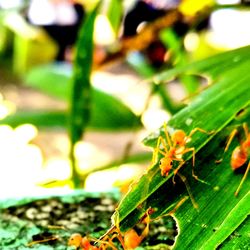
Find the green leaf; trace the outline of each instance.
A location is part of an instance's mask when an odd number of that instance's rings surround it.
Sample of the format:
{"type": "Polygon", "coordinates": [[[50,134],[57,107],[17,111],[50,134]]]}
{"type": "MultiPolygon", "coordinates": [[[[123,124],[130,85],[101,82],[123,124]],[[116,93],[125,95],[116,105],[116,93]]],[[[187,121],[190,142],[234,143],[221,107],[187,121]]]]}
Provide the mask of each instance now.
{"type": "Polygon", "coordinates": [[[91,82],[90,77],[92,68],[93,50],[93,40],[94,24],[99,8],[99,3],[88,15],[85,19],[79,33],[76,46],[76,53],[74,62],[73,66],[72,87],[72,93],[70,107],[69,132],[71,142],[73,146],[78,140],[80,140],[88,123],[89,123],[91,112],[91,82]]]}
{"type": "Polygon", "coordinates": [[[96,89],[92,94],[93,102],[92,100],[91,114],[89,126],[98,129],[110,129],[114,130],[125,129],[132,129],[136,128],[141,127],[141,123],[140,118],[135,115],[130,109],[116,98],[101,91],[96,89]]]}
{"type": "Polygon", "coordinates": [[[250,224],[250,220],[248,219],[246,219],[227,239],[220,247],[224,250],[239,249],[246,249],[250,247],[249,244],[249,240],[250,224]]]}
{"type": "Polygon", "coordinates": [[[250,193],[248,192],[237,204],[229,213],[220,226],[215,232],[205,243],[200,249],[205,250],[214,249],[216,248],[222,243],[226,240],[227,236],[233,233],[234,229],[236,229],[246,218],[246,214],[250,213],[249,212],[250,193]]]}
{"type": "Polygon", "coordinates": [[[13,114],[12,114],[1,120],[0,119],[0,124],[7,124],[13,127],[16,127],[20,125],[29,123],[39,128],[54,128],[52,127],[61,128],[66,128],[67,120],[67,118],[65,112],[61,111],[18,111],[17,113],[13,114]]]}
{"type": "MultiPolygon", "coordinates": [[[[89,122],[88,127],[96,129],[130,129],[141,125],[139,118],[135,116],[130,109],[114,96],[92,87],[92,101],[90,122],[89,122]]],[[[34,88],[58,99],[69,102],[70,98],[70,91],[72,87],[72,81],[70,80],[72,72],[70,64],[60,63],[58,64],[50,64],[37,67],[31,70],[24,81],[27,86],[34,88]]],[[[61,126],[66,127],[66,123],[68,120],[66,111],[33,111],[35,112],[27,111],[18,111],[18,113],[10,116],[0,122],[16,126],[23,123],[31,123],[40,127],[50,126],[61,126]]]]}
{"type": "Polygon", "coordinates": [[[122,18],[123,10],[123,8],[122,1],[118,0],[110,0],[107,12],[107,16],[113,29],[115,33],[115,34],[119,34],[118,33],[120,26],[122,18]]]}
{"type": "MultiPolygon", "coordinates": [[[[208,131],[214,131],[213,135],[196,132],[186,146],[195,148],[195,174],[206,183],[195,180],[192,176],[192,154],[187,153],[182,157],[186,162],[175,177],[176,185],[173,184],[173,171],[166,177],[161,176],[159,165],[159,160],[147,169],[144,175],[132,186],[130,191],[124,198],[118,207],[113,219],[116,223],[120,223],[121,230],[125,231],[137,223],[146,210],[150,207],[156,211],[150,216],[154,218],[173,211],[178,224],[179,233],[174,249],[200,249],[206,244],[221,244],[240,226],[242,226],[250,210],[249,192],[249,177],[245,182],[240,192],[239,197],[235,198],[234,193],[240,182],[242,174],[235,175],[230,167],[230,159],[232,150],[240,143],[235,139],[220,165],[214,162],[222,157],[226,140],[234,127],[246,121],[249,126],[250,92],[249,56],[250,46],[215,56],[199,62],[165,72],[155,77],[159,82],[171,79],[181,73],[206,74],[214,80],[214,84],[201,93],[185,108],[172,117],[166,126],[170,134],[176,129],[182,129],[188,134],[197,127],[208,131]],[[224,229],[230,224],[230,230],[224,229]],[[193,207],[198,203],[198,210],[193,207]],[[237,220],[235,216],[240,209],[237,220]],[[230,124],[231,128],[225,129],[230,124]],[[185,201],[188,196],[190,201],[185,201]],[[213,236],[215,231],[218,236],[213,236]],[[185,176],[187,182],[183,182],[185,176]]],[[[154,148],[160,135],[164,137],[166,132],[162,129],[145,138],[144,143],[154,148]]],[[[178,167],[178,162],[174,162],[173,168],[178,167]]]]}
{"type": "MultiPolygon", "coordinates": [[[[134,128],[141,127],[140,121],[127,107],[123,105],[117,100],[109,96],[102,92],[96,91],[93,95],[93,100],[98,99],[97,103],[94,102],[92,115],[89,123],[88,128],[92,129],[105,130],[121,130],[134,128]]],[[[66,129],[68,124],[68,116],[66,111],[60,111],[46,110],[38,111],[22,110],[8,116],[0,121],[0,124],[7,124],[13,127],[16,127],[20,125],[29,123],[41,129],[50,128],[61,128],[66,129]]]]}
{"type": "MultiPolygon", "coordinates": [[[[213,139],[207,146],[202,149],[197,160],[197,175],[209,183],[209,185],[199,184],[190,186],[197,203],[199,204],[199,211],[195,212],[191,205],[187,203],[180,207],[175,214],[180,231],[175,245],[175,249],[189,248],[196,249],[216,249],[220,246],[227,246],[227,238],[231,244],[230,238],[234,239],[235,245],[241,241],[241,235],[233,233],[247,222],[250,209],[249,186],[249,178],[244,184],[237,198],[234,194],[242,178],[242,174],[233,173],[230,166],[230,160],[232,151],[237,145],[239,141],[235,140],[232,146],[225,156],[221,165],[214,162],[222,156],[217,153],[223,151],[228,135],[235,126],[230,126],[213,139]],[[222,149],[217,147],[222,143],[222,149]],[[188,234],[184,232],[193,232],[188,234]]],[[[250,119],[249,115],[246,120],[250,119]]],[[[186,167],[192,167],[190,165],[186,167]]],[[[235,249],[233,247],[229,249],[235,249]]],[[[248,241],[249,243],[249,234],[248,241]]]]}
{"type": "Polygon", "coordinates": [[[200,75],[201,74],[207,76],[212,80],[215,80],[217,77],[226,75],[226,73],[230,71],[234,68],[240,66],[238,65],[245,62],[248,60],[250,51],[250,46],[240,48],[213,56],[204,60],[198,61],[191,64],[178,67],[172,69],[164,72],[155,76],[154,79],[157,82],[162,82],[166,81],[171,80],[181,74],[196,75],[196,74],[200,75]]]}
{"type": "Polygon", "coordinates": [[[26,86],[33,88],[42,92],[52,97],[65,101],[69,102],[71,93],[72,85],[71,77],[72,75],[72,66],[67,63],[54,63],[52,64],[47,64],[35,67],[29,71],[23,81],[26,86]]]}

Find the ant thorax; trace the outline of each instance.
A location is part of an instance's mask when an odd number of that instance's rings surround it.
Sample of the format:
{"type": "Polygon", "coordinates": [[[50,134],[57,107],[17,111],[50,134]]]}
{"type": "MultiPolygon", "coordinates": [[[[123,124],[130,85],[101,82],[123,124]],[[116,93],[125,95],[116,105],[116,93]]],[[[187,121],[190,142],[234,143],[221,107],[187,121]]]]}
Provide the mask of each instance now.
{"type": "Polygon", "coordinates": [[[175,150],[175,157],[179,159],[182,159],[183,154],[182,154],[185,149],[185,146],[181,146],[176,149],[175,150]]]}

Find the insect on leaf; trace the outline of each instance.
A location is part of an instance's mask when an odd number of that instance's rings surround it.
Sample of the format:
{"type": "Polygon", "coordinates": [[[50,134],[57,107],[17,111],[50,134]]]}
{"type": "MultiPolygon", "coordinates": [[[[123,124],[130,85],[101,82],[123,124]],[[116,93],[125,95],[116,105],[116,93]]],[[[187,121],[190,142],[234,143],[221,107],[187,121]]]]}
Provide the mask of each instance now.
{"type": "MultiPolygon", "coordinates": [[[[247,122],[249,127],[250,117],[249,113],[250,97],[250,89],[249,58],[250,46],[218,55],[184,67],[174,69],[157,76],[159,80],[165,80],[177,76],[181,73],[205,74],[211,77],[213,84],[201,93],[186,107],[171,118],[167,125],[167,129],[170,134],[177,129],[181,129],[188,135],[194,128],[200,128],[206,131],[214,131],[210,134],[197,132],[193,134],[187,145],[188,148],[195,147],[195,164],[194,168],[195,174],[203,181],[197,181],[192,175],[192,153],[183,155],[185,163],[178,173],[186,178],[185,184],[177,174],[175,178],[176,185],[172,184],[174,174],[171,170],[168,176],[161,176],[159,164],[161,153],[156,161],[146,170],[144,175],[132,186],[129,192],[122,200],[116,212],[118,215],[120,228],[124,231],[136,224],[145,211],[150,207],[156,211],[151,215],[152,219],[172,211],[177,221],[179,234],[175,244],[175,249],[200,249],[207,244],[221,245],[238,227],[243,227],[250,209],[249,192],[249,177],[245,182],[238,197],[233,196],[235,191],[238,186],[243,175],[234,173],[230,166],[230,159],[232,151],[239,143],[236,138],[228,151],[223,155],[226,141],[230,133],[235,126],[239,127],[243,122],[247,122]],[[190,198],[185,203],[180,203],[186,195],[190,198]],[[236,216],[238,208],[240,212],[237,221],[236,216]],[[223,156],[223,160],[218,164],[218,160],[223,156]],[[194,203],[198,205],[198,209],[194,209],[194,203]],[[220,65],[223,70],[216,69],[220,65]],[[225,230],[229,225],[231,230],[225,230]]],[[[155,148],[160,135],[165,138],[164,128],[163,128],[145,138],[144,143],[149,146],[155,148]]],[[[173,168],[178,167],[178,162],[174,162],[173,168]]]]}

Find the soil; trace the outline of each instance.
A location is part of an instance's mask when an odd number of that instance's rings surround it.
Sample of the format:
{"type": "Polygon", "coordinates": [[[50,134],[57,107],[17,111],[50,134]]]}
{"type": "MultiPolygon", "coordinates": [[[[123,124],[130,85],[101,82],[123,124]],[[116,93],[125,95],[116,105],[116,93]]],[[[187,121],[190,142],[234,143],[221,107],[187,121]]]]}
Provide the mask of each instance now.
{"type": "MultiPolygon", "coordinates": [[[[91,237],[98,238],[107,231],[111,224],[110,219],[117,205],[117,199],[111,195],[103,195],[94,197],[93,194],[90,196],[81,195],[73,197],[63,197],[65,198],[54,197],[47,199],[41,199],[29,202],[22,205],[11,206],[2,210],[0,216],[0,246],[2,250],[8,250],[41,249],[45,250],[56,249],[73,249],[67,246],[67,241],[72,233],[79,233],[82,235],[91,235],[91,237]]],[[[142,245],[143,249],[149,246],[159,245],[158,249],[169,249],[169,246],[173,245],[176,234],[176,229],[174,221],[171,217],[165,217],[159,220],[153,221],[150,225],[150,235],[143,241],[142,245]]]]}

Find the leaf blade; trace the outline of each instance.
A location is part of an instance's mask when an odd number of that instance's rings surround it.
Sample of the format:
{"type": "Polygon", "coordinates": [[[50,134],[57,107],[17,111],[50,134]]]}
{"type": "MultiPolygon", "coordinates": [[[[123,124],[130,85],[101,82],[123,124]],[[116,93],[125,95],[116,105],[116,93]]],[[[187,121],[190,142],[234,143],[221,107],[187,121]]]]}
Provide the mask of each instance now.
{"type": "MultiPolygon", "coordinates": [[[[249,85],[250,77],[248,73],[249,58],[245,57],[239,64],[221,74],[216,76],[217,81],[210,88],[206,90],[189,105],[174,116],[170,120],[168,124],[170,132],[174,129],[182,129],[188,133],[195,127],[199,127],[208,131],[215,130],[214,134],[209,136],[196,133],[193,137],[188,147],[195,147],[197,155],[196,163],[199,167],[198,172],[198,177],[214,185],[209,188],[202,183],[196,183],[191,175],[191,162],[187,162],[187,166],[183,168],[181,173],[187,178],[193,194],[199,205],[201,210],[206,210],[206,201],[200,189],[209,194],[213,197],[217,183],[223,183],[222,189],[231,190],[227,197],[228,208],[223,217],[218,223],[219,226],[227,215],[228,211],[237,204],[237,200],[232,198],[233,194],[239,183],[240,175],[237,180],[228,166],[228,161],[221,164],[221,168],[225,167],[222,172],[215,164],[216,157],[212,151],[213,156],[206,157],[210,148],[216,149],[223,139],[216,139],[215,134],[222,133],[225,126],[229,124],[237,115],[242,109],[249,110],[250,100],[250,87],[249,85]],[[203,163],[199,158],[203,156],[205,160],[203,163]],[[211,167],[204,167],[207,165],[211,167]],[[230,183],[229,187],[226,186],[230,183]]],[[[119,217],[121,229],[125,231],[136,223],[148,207],[157,207],[156,212],[151,216],[156,217],[172,210],[174,205],[178,203],[186,194],[185,188],[173,187],[171,178],[174,173],[170,173],[168,177],[163,178],[160,174],[157,162],[141,177],[136,186],[132,187],[128,195],[123,199],[118,208],[119,217]]],[[[199,216],[192,206],[191,202],[186,202],[175,214],[182,222],[180,226],[186,232],[196,231],[191,227],[183,226],[191,219],[199,216]],[[180,217],[179,214],[189,214],[189,219],[180,217]]],[[[202,237],[203,242],[197,240],[197,235],[191,239],[189,234],[184,234],[181,232],[177,241],[176,249],[199,249],[204,243],[211,235],[207,234],[206,237],[202,237]]],[[[155,147],[158,138],[160,134],[164,136],[164,132],[162,130],[148,136],[144,141],[148,146],[155,147]]],[[[196,72],[209,66],[203,62],[202,68],[198,62],[196,72]]],[[[218,197],[217,202],[222,201],[225,195],[221,190],[218,197]]],[[[198,223],[197,229],[200,232],[207,223],[198,223]]],[[[217,63],[223,61],[220,55],[216,63],[216,59],[211,66],[212,67],[217,63]]],[[[246,188],[247,184],[242,189],[242,194],[248,191],[246,188]]],[[[212,224],[209,228],[211,232],[216,225],[212,224]]],[[[221,213],[221,206],[219,210],[212,208],[216,211],[221,213]]],[[[186,160],[190,159],[191,155],[184,159],[186,160]]],[[[209,73],[214,70],[206,69],[209,73]]],[[[228,158],[232,151],[228,151],[228,158]]],[[[245,54],[245,49],[240,52],[245,54]]],[[[235,56],[235,50],[231,53],[235,56]]],[[[248,115],[246,121],[250,120],[248,115]]],[[[226,54],[227,59],[230,54],[226,54]]],[[[211,62],[210,58],[207,62],[211,62]]]]}

